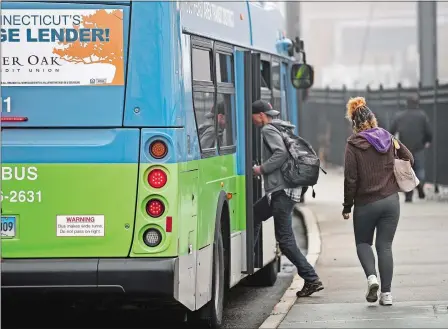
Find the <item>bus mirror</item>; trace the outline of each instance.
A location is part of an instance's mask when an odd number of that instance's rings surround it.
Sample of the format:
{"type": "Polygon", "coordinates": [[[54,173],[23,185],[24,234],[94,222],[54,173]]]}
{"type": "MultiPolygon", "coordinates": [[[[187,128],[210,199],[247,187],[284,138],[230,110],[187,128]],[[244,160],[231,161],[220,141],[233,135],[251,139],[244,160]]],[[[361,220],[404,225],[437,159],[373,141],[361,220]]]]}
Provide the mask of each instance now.
{"type": "Polygon", "coordinates": [[[313,85],[314,81],[314,71],[311,65],[300,63],[296,63],[292,65],[291,74],[291,81],[293,85],[294,88],[299,89],[307,89],[311,87],[313,85]]]}

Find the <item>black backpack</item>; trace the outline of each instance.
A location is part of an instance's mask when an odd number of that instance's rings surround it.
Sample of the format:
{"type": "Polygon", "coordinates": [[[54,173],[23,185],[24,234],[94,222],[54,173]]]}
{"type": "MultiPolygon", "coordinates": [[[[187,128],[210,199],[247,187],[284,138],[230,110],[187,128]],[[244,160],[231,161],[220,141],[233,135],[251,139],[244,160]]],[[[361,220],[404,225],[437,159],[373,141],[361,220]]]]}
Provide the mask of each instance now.
{"type": "MultiPolygon", "coordinates": [[[[289,153],[289,157],[281,167],[280,169],[286,182],[291,188],[298,187],[305,187],[314,186],[318,181],[320,169],[326,174],[328,173],[320,167],[320,160],[310,143],[301,137],[294,134],[291,130],[276,124],[270,123],[273,126],[278,130],[289,153]]],[[[265,139],[263,137],[263,140],[268,149],[272,152],[271,148],[265,139]]],[[[313,197],[315,196],[314,189],[313,190],[313,197]]]]}

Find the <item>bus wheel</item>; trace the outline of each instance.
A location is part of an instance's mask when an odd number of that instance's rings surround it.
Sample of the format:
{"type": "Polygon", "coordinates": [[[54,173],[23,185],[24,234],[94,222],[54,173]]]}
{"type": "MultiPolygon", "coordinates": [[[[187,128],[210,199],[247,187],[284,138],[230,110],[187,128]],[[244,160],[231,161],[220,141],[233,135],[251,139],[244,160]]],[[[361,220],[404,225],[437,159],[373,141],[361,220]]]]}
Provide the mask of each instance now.
{"type": "Polygon", "coordinates": [[[249,285],[258,286],[274,286],[277,280],[279,269],[280,259],[278,256],[277,258],[258,271],[252,276],[248,277],[249,281],[249,285]]]}
{"type": "Polygon", "coordinates": [[[221,229],[217,224],[215,235],[215,240],[213,246],[213,260],[212,267],[213,265],[212,278],[212,298],[206,305],[196,312],[190,312],[188,315],[188,322],[197,326],[204,326],[215,329],[222,327],[225,289],[224,270],[224,251],[221,229]]]}

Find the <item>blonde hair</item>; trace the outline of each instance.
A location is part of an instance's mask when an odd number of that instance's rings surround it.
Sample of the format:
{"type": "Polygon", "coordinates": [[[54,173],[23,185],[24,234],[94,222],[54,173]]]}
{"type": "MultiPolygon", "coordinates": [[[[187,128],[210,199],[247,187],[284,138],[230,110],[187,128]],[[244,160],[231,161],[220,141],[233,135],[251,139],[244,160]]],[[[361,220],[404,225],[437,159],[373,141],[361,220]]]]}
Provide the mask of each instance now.
{"type": "Polygon", "coordinates": [[[350,98],[346,106],[346,118],[352,122],[352,128],[355,133],[373,128],[378,127],[377,119],[376,118],[372,111],[368,108],[364,97],[357,97],[353,98],[350,98]]]}

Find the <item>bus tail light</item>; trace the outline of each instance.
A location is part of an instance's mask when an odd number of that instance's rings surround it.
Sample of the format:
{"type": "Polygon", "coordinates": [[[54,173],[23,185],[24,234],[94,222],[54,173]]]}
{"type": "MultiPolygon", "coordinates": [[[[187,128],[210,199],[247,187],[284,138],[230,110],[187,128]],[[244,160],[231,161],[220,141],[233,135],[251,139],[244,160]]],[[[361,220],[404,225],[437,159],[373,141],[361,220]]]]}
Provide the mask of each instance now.
{"type": "Polygon", "coordinates": [[[167,216],[166,219],[166,232],[172,232],[172,218],[171,216],[167,216]]]}
{"type": "Polygon", "coordinates": [[[154,169],[149,173],[148,178],[148,182],[151,187],[156,188],[162,188],[167,182],[167,175],[163,170],[159,169],[154,169]]]}
{"type": "Polygon", "coordinates": [[[28,121],[28,117],[22,117],[14,116],[12,117],[1,117],[1,122],[24,122],[28,121]]]}
{"type": "Polygon", "coordinates": [[[154,218],[158,218],[159,217],[163,214],[165,210],[165,206],[163,202],[161,200],[157,199],[152,199],[148,201],[146,205],[146,210],[148,215],[154,218]]]}
{"type": "Polygon", "coordinates": [[[160,231],[154,228],[150,228],[144,232],[143,236],[143,240],[146,245],[150,247],[155,247],[159,245],[161,243],[162,239],[162,235],[160,231]]]}
{"type": "Polygon", "coordinates": [[[167,146],[164,142],[160,140],[156,140],[151,143],[149,149],[151,156],[155,158],[156,159],[161,159],[165,157],[168,152],[168,150],[167,146]]]}

